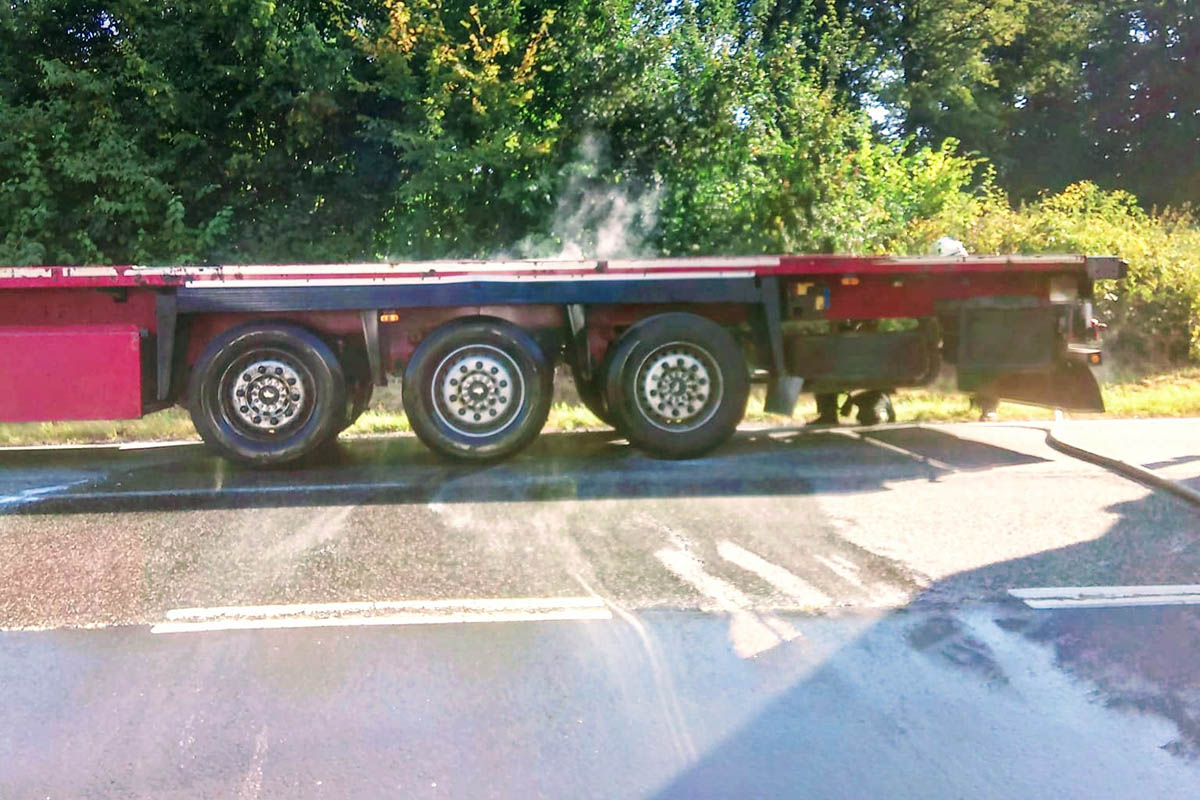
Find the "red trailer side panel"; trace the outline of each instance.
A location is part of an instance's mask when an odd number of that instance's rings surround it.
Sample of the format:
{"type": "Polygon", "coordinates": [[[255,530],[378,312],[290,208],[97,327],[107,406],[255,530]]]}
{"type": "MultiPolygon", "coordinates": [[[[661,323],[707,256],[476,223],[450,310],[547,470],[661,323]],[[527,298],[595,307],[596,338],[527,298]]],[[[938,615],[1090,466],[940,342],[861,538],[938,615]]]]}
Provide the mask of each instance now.
{"type": "Polygon", "coordinates": [[[0,419],[13,422],[104,419],[132,419],[142,416],[141,333],[135,325],[83,325],[24,327],[0,326],[0,419]]]}

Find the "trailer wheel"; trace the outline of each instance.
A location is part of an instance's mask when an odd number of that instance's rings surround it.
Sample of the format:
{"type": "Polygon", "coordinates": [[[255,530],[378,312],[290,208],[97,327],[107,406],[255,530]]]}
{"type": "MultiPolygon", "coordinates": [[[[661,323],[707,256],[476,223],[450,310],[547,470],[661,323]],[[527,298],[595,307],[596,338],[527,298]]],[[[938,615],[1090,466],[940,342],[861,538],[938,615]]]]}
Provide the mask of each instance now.
{"type": "Polygon", "coordinates": [[[330,347],[313,333],[292,324],[256,324],[235,328],[210,342],[191,374],[189,389],[189,411],[198,433],[210,447],[229,459],[256,466],[266,466],[295,461],[336,437],[345,416],[346,388],[342,367],[330,347]]]}
{"type": "Polygon", "coordinates": [[[553,367],[534,340],[524,330],[504,321],[482,319],[449,323],[429,334],[418,346],[405,370],[402,393],[404,406],[415,433],[430,448],[449,457],[475,461],[494,460],[514,454],[531,443],[545,424],[551,403],[553,367]]]}
{"type": "Polygon", "coordinates": [[[605,395],[608,407],[630,442],[654,455],[669,458],[696,457],[724,443],[731,436],[744,415],[749,389],[749,380],[745,360],[735,340],[725,329],[705,318],[686,313],[666,313],[646,319],[629,329],[616,344],[606,370],[605,395]]]}

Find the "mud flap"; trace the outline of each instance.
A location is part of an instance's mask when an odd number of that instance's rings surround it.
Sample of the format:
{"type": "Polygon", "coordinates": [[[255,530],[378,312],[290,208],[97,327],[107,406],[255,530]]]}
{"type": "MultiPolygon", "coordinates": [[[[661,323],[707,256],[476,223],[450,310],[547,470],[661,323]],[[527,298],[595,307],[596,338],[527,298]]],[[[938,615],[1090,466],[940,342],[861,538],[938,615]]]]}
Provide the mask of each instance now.
{"type": "Polygon", "coordinates": [[[1063,361],[1053,371],[1030,373],[1011,373],[1000,376],[982,392],[1005,400],[1068,410],[1087,412],[1104,412],[1104,404],[1098,384],[1091,370],[1086,364],[1076,361],[1063,361]]]}

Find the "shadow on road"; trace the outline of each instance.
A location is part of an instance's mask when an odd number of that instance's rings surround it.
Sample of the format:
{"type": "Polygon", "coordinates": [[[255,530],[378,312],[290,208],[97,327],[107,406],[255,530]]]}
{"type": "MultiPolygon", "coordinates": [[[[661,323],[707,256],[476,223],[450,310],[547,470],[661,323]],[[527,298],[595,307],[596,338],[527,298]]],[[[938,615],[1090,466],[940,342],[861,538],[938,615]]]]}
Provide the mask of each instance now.
{"type": "MultiPolygon", "coordinates": [[[[1121,796],[1105,782],[1115,769],[1125,779],[1151,767],[1143,759],[1157,747],[1191,762],[1200,759],[1200,608],[1183,606],[1106,609],[1033,610],[1004,596],[1009,587],[1060,585],[1064,574],[1076,585],[1193,584],[1200,559],[1200,525],[1187,529],[1166,520],[1180,520],[1180,500],[1160,492],[1106,509],[1119,517],[1110,530],[1099,539],[955,574],[930,586],[906,607],[887,614],[858,639],[843,646],[812,673],[779,695],[762,711],[657,794],[660,798],[848,796],[956,796],[972,787],[940,782],[948,775],[976,774],[975,796],[1026,796],[1017,787],[1043,772],[1049,782],[1056,771],[1081,768],[1072,738],[1086,738],[1087,718],[1123,713],[1159,717],[1176,730],[1161,741],[1138,740],[1133,730],[1125,742],[1112,741],[1090,768],[1097,786],[1076,796],[1121,796]],[[866,752],[861,741],[879,741],[880,732],[864,730],[871,722],[822,706],[840,691],[848,696],[878,695],[880,705],[893,704],[903,711],[891,718],[895,748],[866,752]],[[1029,677],[1046,667],[1021,661],[1026,648],[1012,646],[1013,636],[1044,646],[1052,663],[1076,688],[1039,699],[1049,704],[1041,710],[1029,677]],[[909,651],[893,657],[879,675],[862,675],[862,651],[894,649],[899,627],[909,651]],[[981,705],[955,696],[954,683],[991,697],[996,717],[982,725],[961,715],[977,714],[981,705]],[[999,603],[978,606],[978,620],[954,609],[945,600],[969,588],[971,595],[999,603]],[[1087,698],[1071,718],[1063,695],[1087,698]],[[944,741],[945,748],[930,753],[930,741],[944,741]],[[989,733],[987,741],[968,738],[982,730],[989,733]]],[[[1048,782],[1033,791],[1059,796],[1048,782]]],[[[1119,732],[1125,724],[1120,719],[1105,722],[1119,732]]],[[[782,647],[805,647],[799,640],[782,647]]]]}
{"type": "MultiPolygon", "coordinates": [[[[645,457],[611,432],[547,433],[518,458],[490,465],[464,465],[441,459],[410,436],[344,441],[320,461],[286,469],[258,471],[230,464],[196,446],[91,454],[91,463],[103,460],[104,476],[6,509],[7,513],[80,513],[141,510],[154,511],[364,504],[486,502],[810,494],[815,479],[837,476],[836,491],[878,491],[888,482],[916,479],[936,480],[949,472],[1033,463],[1043,459],[924,428],[888,428],[863,431],[861,439],[834,432],[793,429],[744,431],[709,457],[684,461],[666,461],[645,457]],[[870,440],[906,450],[909,454],[874,444],[870,440]]],[[[88,452],[30,451],[6,454],[5,467],[27,469],[48,464],[87,463],[88,452]]],[[[822,492],[834,484],[822,482],[822,492]]]]}

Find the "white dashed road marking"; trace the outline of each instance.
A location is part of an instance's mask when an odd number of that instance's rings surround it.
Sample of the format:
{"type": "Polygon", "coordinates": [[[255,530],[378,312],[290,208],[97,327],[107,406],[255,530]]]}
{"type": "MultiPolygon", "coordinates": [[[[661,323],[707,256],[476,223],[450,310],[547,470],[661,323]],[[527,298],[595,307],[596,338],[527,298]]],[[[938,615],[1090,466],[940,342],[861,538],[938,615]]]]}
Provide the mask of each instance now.
{"type": "Polygon", "coordinates": [[[814,558],[825,567],[848,583],[862,590],[866,590],[866,586],[858,575],[858,567],[836,556],[832,556],[828,558],[814,554],[814,558]]]}
{"type": "Polygon", "coordinates": [[[784,642],[798,638],[801,634],[789,623],[771,614],[761,614],[752,610],[753,603],[750,598],[730,583],[706,572],[701,562],[688,554],[675,549],[664,549],[657,552],[656,556],[668,570],[714,602],[719,609],[730,614],[730,638],[735,653],[742,658],[750,658],[775,647],[784,642]]]}
{"type": "Polygon", "coordinates": [[[1176,605],[1200,605],[1200,585],[1145,585],[1138,586],[1052,587],[1009,589],[1009,595],[1022,600],[1030,607],[1038,609],[1073,608],[1099,608],[1176,605]]]}
{"type": "Polygon", "coordinates": [[[760,556],[729,541],[721,541],[717,547],[718,554],[723,558],[741,568],[756,575],[796,601],[800,605],[806,607],[825,607],[832,604],[832,598],[785,568],[768,561],[760,556]]]}

